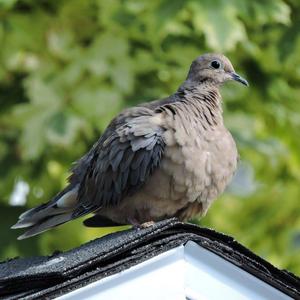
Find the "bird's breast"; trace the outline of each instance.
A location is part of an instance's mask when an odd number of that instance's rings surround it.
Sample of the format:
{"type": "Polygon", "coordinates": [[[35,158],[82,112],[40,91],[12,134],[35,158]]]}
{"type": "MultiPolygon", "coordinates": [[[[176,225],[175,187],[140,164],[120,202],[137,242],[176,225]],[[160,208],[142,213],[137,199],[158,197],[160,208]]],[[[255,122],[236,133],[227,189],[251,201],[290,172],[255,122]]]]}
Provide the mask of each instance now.
{"type": "Polygon", "coordinates": [[[225,188],[231,179],[236,169],[238,156],[235,143],[230,133],[223,127],[203,130],[203,128],[198,128],[196,124],[188,129],[188,134],[184,133],[186,130],[182,125],[177,128],[172,128],[166,131],[165,135],[167,144],[161,166],[162,171],[168,176],[170,181],[169,188],[169,199],[177,200],[177,198],[184,197],[187,203],[197,201],[202,203],[204,212],[205,213],[211,203],[225,188]]]}

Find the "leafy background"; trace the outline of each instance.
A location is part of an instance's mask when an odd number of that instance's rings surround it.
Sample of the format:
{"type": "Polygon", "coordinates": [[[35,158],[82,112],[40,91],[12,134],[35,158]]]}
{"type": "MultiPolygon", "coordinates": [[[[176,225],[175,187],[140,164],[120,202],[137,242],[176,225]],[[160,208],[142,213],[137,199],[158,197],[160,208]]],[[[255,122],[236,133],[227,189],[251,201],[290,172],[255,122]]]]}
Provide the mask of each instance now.
{"type": "Polygon", "coordinates": [[[185,77],[190,63],[196,56],[209,51],[223,52],[231,59],[237,71],[246,77],[252,86],[248,89],[232,83],[223,88],[225,122],[235,136],[242,159],[238,173],[231,187],[212,207],[205,218],[196,222],[233,236],[239,241],[277,266],[300,274],[300,137],[300,34],[300,2],[296,0],[249,1],[229,0],[208,1],[180,0],[149,1],[145,0],[110,1],[92,0],[55,1],[45,0],[0,0],[0,224],[1,232],[0,259],[9,257],[48,254],[57,249],[67,250],[106,233],[103,229],[85,229],[78,220],[25,241],[15,241],[19,232],[9,230],[21,211],[46,201],[64,186],[70,165],[86,151],[103,131],[110,119],[124,107],[166,96],[174,92],[185,77]],[[25,207],[13,205],[18,191],[27,195],[25,207]]]}

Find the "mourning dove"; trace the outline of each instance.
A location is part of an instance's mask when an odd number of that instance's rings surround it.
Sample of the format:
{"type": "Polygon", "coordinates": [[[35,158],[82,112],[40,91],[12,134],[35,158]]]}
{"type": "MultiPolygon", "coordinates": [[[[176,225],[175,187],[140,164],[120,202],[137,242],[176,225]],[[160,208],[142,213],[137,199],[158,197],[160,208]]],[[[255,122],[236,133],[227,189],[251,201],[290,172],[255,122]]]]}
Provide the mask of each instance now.
{"type": "Polygon", "coordinates": [[[219,91],[220,86],[227,81],[234,80],[248,86],[247,81],[237,74],[228,58],[220,54],[205,54],[195,59],[192,63],[186,79],[176,92],[169,97],[126,109],[113,119],[107,128],[87,154],[77,161],[71,171],[68,185],[50,201],[27,211],[20,215],[19,220],[12,228],[27,228],[27,230],[19,239],[30,237],[56,226],[89,213],[95,213],[93,217],[83,222],[88,226],[107,226],[119,224],[139,224],[149,221],[156,221],[175,216],[180,220],[185,221],[195,216],[204,216],[210,205],[224,190],[230,181],[237,167],[238,154],[234,140],[223,124],[221,97],[219,91]]]}

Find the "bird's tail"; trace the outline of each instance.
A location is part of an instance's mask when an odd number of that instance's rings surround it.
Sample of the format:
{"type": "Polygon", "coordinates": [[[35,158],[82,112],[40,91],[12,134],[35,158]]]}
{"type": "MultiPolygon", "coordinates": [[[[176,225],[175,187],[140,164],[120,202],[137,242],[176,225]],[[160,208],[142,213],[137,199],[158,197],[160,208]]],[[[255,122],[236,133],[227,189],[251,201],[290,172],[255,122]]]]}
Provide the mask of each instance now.
{"type": "Polygon", "coordinates": [[[77,203],[78,185],[72,188],[68,187],[47,203],[41,205],[37,207],[31,209],[21,214],[17,223],[11,227],[12,229],[27,228],[27,231],[17,238],[20,240],[36,235],[45,231],[51,228],[64,223],[72,219],[73,219],[73,212],[74,208],[77,203]]]}

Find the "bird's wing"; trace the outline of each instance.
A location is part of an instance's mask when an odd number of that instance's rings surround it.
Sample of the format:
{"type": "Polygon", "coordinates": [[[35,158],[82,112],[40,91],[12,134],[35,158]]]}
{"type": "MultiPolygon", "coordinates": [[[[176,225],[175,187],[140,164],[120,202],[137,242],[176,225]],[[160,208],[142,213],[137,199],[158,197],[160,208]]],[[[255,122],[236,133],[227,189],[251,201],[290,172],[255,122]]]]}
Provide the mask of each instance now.
{"type": "MultiPolygon", "coordinates": [[[[112,122],[98,142],[94,145],[87,168],[79,186],[78,197],[78,204],[73,213],[73,217],[77,217],[86,213],[94,211],[102,207],[116,206],[125,196],[133,193],[143,185],[159,165],[162,157],[165,145],[163,137],[164,128],[158,123],[158,116],[152,109],[141,107],[127,111],[112,122]]],[[[78,172],[75,167],[74,173],[78,172]]]]}

